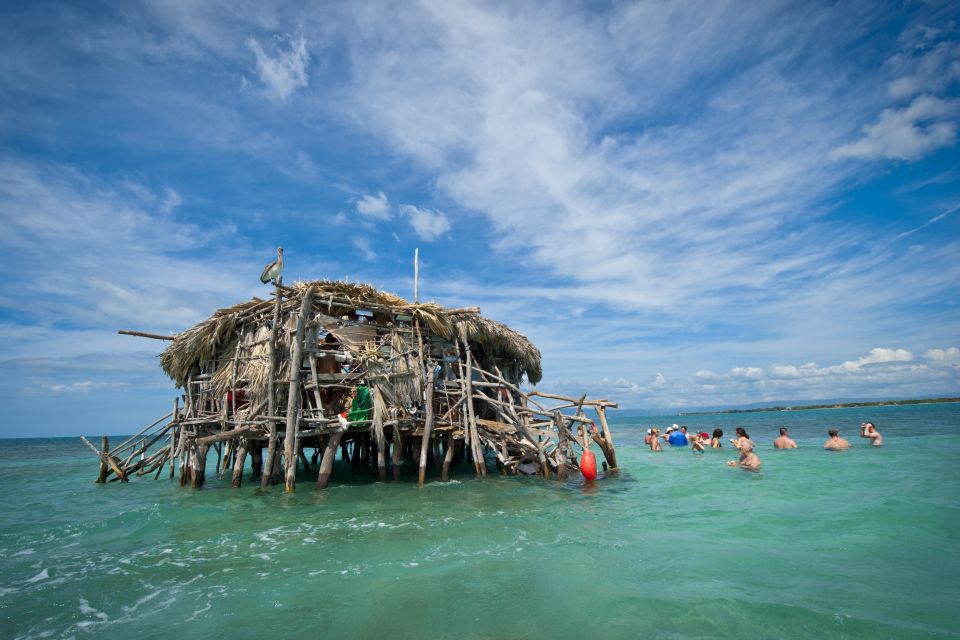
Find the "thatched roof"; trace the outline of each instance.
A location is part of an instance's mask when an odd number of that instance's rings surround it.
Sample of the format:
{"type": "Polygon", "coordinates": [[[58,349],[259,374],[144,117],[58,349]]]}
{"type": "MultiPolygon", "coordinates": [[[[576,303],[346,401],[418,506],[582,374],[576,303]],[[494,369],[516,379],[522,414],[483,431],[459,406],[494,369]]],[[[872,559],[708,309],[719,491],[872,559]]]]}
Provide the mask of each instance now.
{"type": "MultiPolygon", "coordinates": [[[[310,282],[299,282],[284,288],[284,319],[288,318],[294,310],[298,311],[306,291],[312,287],[314,294],[314,306],[326,315],[338,317],[358,309],[368,309],[407,313],[425,322],[435,334],[451,339],[462,329],[469,341],[482,344],[486,352],[493,357],[513,362],[519,375],[525,374],[533,385],[542,379],[541,353],[525,336],[496,321],[483,317],[477,313],[446,309],[435,303],[412,304],[396,295],[380,291],[370,285],[321,280],[310,282]]],[[[243,326],[252,340],[256,340],[256,327],[262,327],[272,319],[274,300],[254,299],[216,311],[211,317],[180,333],[160,355],[162,368],[180,387],[207,362],[233,354],[238,340],[238,330],[243,326]]]]}

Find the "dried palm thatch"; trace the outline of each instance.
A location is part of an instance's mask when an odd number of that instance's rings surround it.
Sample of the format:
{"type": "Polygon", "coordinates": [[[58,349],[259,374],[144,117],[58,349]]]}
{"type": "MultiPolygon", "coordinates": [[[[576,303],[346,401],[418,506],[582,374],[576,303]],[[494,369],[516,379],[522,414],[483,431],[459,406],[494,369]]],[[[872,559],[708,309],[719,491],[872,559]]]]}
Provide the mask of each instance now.
{"type": "MultiPolygon", "coordinates": [[[[191,376],[203,371],[213,372],[215,389],[225,394],[234,379],[243,379],[253,396],[260,396],[267,383],[270,325],[274,301],[255,299],[216,311],[210,318],[180,333],[160,355],[162,368],[179,386],[183,386],[191,376]],[[244,333],[242,348],[246,354],[235,372],[233,361],[241,329],[244,333]]],[[[314,304],[319,314],[335,318],[363,307],[408,314],[420,321],[435,335],[453,340],[461,326],[465,328],[467,339],[480,343],[492,357],[515,364],[518,375],[525,374],[533,385],[542,378],[540,351],[525,337],[500,323],[470,312],[450,312],[436,303],[412,304],[400,297],[365,284],[319,280],[311,282],[298,282],[283,288],[286,298],[283,303],[285,331],[291,329],[292,316],[309,287],[314,289],[314,304]]],[[[285,368],[288,354],[279,353],[278,363],[285,368]]],[[[422,380],[416,380],[409,391],[422,390],[422,380]]],[[[280,340],[278,347],[283,350],[286,340],[280,340]]],[[[278,379],[282,379],[283,371],[277,370],[278,379]]],[[[409,369],[415,371],[421,369],[410,364],[409,369]]],[[[398,371],[394,362],[391,369],[398,371]]]]}
{"type": "Polygon", "coordinates": [[[541,352],[528,338],[503,324],[477,314],[450,314],[453,322],[465,335],[467,340],[481,344],[494,356],[510,361],[517,367],[518,374],[525,374],[531,384],[536,384],[542,379],[541,352]]]}

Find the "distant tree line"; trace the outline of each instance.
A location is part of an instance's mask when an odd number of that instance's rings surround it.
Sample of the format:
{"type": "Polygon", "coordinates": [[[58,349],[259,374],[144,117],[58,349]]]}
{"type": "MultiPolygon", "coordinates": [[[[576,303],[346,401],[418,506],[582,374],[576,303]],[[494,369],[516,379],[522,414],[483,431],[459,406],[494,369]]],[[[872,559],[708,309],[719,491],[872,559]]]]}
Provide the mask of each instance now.
{"type": "Polygon", "coordinates": [[[741,409],[731,409],[716,411],[686,412],[680,415],[736,414],[745,413],[805,410],[850,408],[859,407],[894,406],[903,405],[946,403],[960,402],[960,397],[945,397],[944,398],[916,399],[840,403],[797,406],[775,406],[759,408],[741,409]]]}

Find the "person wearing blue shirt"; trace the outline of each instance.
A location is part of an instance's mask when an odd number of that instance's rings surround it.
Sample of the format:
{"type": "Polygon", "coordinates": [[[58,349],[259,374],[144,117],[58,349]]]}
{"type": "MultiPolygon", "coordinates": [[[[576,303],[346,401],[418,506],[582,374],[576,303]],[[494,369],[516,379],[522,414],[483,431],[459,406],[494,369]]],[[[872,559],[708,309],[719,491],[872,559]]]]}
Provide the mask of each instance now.
{"type": "Polygon", "coordinates": [[[671,433],[668,438],[668,441],[671,446],[679,446],[683,447],[688,446],[688,440],[686,434],[686,427],[684,426],[671,433]]]}

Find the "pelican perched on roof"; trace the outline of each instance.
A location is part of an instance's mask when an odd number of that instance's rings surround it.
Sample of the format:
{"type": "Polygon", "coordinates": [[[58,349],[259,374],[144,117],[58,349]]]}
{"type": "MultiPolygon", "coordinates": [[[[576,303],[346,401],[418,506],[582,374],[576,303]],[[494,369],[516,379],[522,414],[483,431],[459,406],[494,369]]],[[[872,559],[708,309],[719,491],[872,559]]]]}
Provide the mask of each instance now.
{"type": "Polygon", "coordinates": [[[282,246],[278,246],[277,251],[277,259],[266,266],[263,271],[260,277],[261,282],[265,284],[269,282],[275,284],[278,277],[282,274],[284,265],[283,262],[283,250],[282,246]]]}

